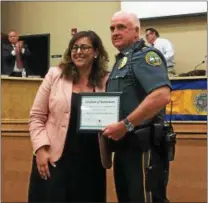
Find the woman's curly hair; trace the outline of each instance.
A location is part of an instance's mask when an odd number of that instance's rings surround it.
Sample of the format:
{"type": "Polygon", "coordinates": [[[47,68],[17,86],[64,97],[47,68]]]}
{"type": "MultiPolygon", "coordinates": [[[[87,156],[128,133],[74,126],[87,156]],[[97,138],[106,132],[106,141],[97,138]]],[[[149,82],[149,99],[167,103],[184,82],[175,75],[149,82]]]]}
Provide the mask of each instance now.
{"type": "Polygon", "coordinates": [[[74,84],[78,83],[80,79],[80,75],[79,70],[72,61],[71,56],[71,50],[75,42],[81,38],[86,37],[91,41],[94,50],[98,51],[98,55],[96,59],[95,57],[94,59],[91,72],[89,76],[89,82],[88,86],[95,87],[95,86],[100,87],[102,87],[102,78],[106,76],[108,72],[107,70],[107,66],[109,59],[108,53],[106,51],[100,38],[95,32],[91,31],[81,31],[77,33],[76,33],[70,41],[68,47],[65,52],[63,58],[60,63],[59,66],[62,70],[62,77],[72,80],[74,84]]]}

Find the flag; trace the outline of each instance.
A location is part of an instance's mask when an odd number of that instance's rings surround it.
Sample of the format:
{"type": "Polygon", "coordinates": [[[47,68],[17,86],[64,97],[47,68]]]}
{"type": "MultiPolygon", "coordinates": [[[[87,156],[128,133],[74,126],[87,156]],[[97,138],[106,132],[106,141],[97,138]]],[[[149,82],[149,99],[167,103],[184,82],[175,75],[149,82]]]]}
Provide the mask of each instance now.
{"type": "MultiPolygon", "coordinates": [[[[174,121],[206,121],[207,119],[207,81],[206,77],[201,79],[188,79],[172,80],[171,82],[173,90],[171,93],[172,109],[172,114],[171,119],[174,121]]],[[[166,107],[166,120],[170,120],[171,104],[170,106],[170,102],[166,107]]]]}

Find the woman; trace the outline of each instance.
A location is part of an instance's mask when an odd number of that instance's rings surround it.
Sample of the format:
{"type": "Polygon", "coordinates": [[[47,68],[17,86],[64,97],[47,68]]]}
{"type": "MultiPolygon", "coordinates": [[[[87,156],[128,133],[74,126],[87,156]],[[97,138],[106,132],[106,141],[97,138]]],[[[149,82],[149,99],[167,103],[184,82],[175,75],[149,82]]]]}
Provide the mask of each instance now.
{"type": "Polygon", "coordinates": [[[106,69],[108,60],[108,55],[104,48],[100,38],[94,31],[83,31],[76,34],[72,38],[61,62],[58,67],[50,68],[41,85],[38,91],[30,113],[29,129],[34,153],[33,163],[29,189],[29,202],[106,202],[106,173],[101,164],[98,141],[98,135],[95,133],[90,134],[76,133],[78,102],[78,93],[83,92],[101,92],[105,90],[105,83],[107,79],[107,73],[106,69]]]}

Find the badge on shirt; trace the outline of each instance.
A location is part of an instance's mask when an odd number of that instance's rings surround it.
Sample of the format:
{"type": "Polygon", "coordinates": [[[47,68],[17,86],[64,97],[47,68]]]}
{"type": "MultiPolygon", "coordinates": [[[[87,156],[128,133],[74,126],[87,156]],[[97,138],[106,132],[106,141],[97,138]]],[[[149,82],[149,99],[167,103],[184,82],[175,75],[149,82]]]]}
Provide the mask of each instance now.
{"type": "Polygon", "coordinates": [[[126,65],[128,58],[127,57],[123,57],[119,65],[118,69],[120,69],[126,65]]]}
{"type": "Polygon", "coordinates": [[[153,66],[157,66],[162,64],[162,61],[160,57],[156,52],[152,51],[151,51],[147,53],[145,57],[145,59],[146,63],[147,63],[153,66]]]}

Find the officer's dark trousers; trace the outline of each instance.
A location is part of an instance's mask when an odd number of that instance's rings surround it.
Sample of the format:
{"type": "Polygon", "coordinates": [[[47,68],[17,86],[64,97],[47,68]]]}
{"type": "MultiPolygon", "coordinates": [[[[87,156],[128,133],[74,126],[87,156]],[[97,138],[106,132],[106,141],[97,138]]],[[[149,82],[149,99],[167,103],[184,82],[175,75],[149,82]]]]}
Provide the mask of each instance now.
{"type": "Polygon", "coordinates": [[[146,183],[145,178],[146,180],[146,174],[145,165],[148,165],[149,159],[149,153],[144,154],[140,151],[136,149],[136,150],[129,147],[121,150],[116,150],[114,158],[114,176],[117,195],[118,201],[121,202],[136,202],[138,203],[151,202],[151,192],[147,191],[146,183]]]}
{"type": "Polygon", "coordinates": [[[169,161],[168,163],[164,163],[160,165],[161,174],[162,178],[158,180],[159,184],[158,185],[158,189],[155,189],[157,190],[152,192],[153,198],[153,203],[156,203],[165,202],[165,203],[169,202],[167,195],[167,189],[169,178],[169,161]]]}
{"type": "Polygon", "coordinates": [[[170,163],[168,162],[166,165],[164,172],[164,178],[165,192],[165,202],[169,202],[167,195],[167,189],[169,178],[170,163]]]}
{"type": "Polygon", "coordinates": [[[150,158],[148,152],[145,153],[138,150],[133,149],[129,147],[121,150],[116,150],[114,158],[114,175],[117,197],[119,202],[137,202],[142,203],[144,202],[163,203],[167,201],[166,196],[166,190],[168,178],[168,172],[169,171],[165,172],[164,158],[161,155],[157,148],[151,147],[150,154],[150,158]],[[147,177],[148,173],[146,167],[149,165],[152,169],[152,175],[147,177]]]}
{"type": "Polygon", "coordinates": [[[154,180],[152,186],[152,199],[153,203],[159,203],[168,202],[167,195],[167,187],[169,175],[169,161],[167,164],[165,161],[164,156],[162,156],[162,154],[161,149],[156,147],[152,147],[152,151],[151,163],[153,167],[156,171],[156,177],[154,177],[154,180]]]}

